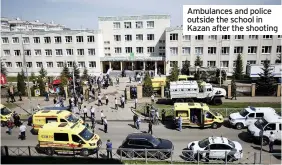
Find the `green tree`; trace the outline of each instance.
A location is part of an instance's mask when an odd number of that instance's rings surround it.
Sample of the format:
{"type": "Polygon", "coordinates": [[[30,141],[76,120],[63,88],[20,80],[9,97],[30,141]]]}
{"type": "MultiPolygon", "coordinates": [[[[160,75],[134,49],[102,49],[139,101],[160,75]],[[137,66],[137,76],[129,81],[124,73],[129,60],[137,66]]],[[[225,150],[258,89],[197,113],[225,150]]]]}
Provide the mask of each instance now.
{"type": "Polygon", "coordinates": [[[200,80],[201,76],[200,71],[198,70],[196,70],[194,76],[195,81],[196,80],[200,80]]]}
{"type": "Polygon", "coordinates": [[[88,73],[87,67],[84,67],[82,78],[83,80],[87,80],[89,76],[88,73]]]}
{"type": "Polygon", "coordinates": [[[197,55],[194,65],[197,66],[201,67],[202,65],[202,61],[199,55],[198,57],[197,55]]]}
{"type": "Polygon", "coordinates": [[[21,92],[22,95],[25,95],[26,93],[26,87],[25,78],[23,70],[21,71],[23,72],[18,73],[17,76],[17,90],[21,92]]]}
{"type": "Polygon", "coordinates": [[[43,96],[45,95],[45,82],[43,78],[44,77],[38,77],[37,81],[38,87],[40,91],[40,95],[43,96]]]}
{"type": "Polygon", "coordinates": [[[77,80],[78,79],[80,78],[80,72],[79,68],[78,68],[76,63],[74,62],[73,68],[74,76],[77,80]]]}
{"type": "Polygon", "coordinates": [[[44,78],[47,76],[47,70],[44,69],[42,65],[39,71],[39,77],[44,78]]]}
{"type": "Polygon", "coordinates": [[[178,80],[179,72],[180,71],[177,65],[177,63],[174,63],[169,76],[168,77],[168,82],[177,81],[178,80]]]}
{"type": "Polygon", "coordinates": [[[1,74],[5,75],[6,77],[7,75],[7,70],[3,62],[1,60],[1,74]]]}
{"type": "Polygon", "coordinates": [[[183,64],[181,71],[181,74],[186,75],[190,75],[190,69],[189,71],[190,64],[188,60],[185,60],[184,62],[184,66],[183,64]]]}
{"type": "Polygon", "coordinates": [[[243,63],[241,54],[238,54],[236,61],[236,67],[235,65],[234,75],[236,80],[241,80],[243,77],[243,63]]]}
{"type": "Polygon", "coordinates": [[[273,69],[270,66],[270,62],[266,59],[263,64],[262,71],[259,75],[260,76],[257,82],[257,93],[265,95],[271,95],[275,92],[276,88],[276,82],[272,74],[273,69]]]}
{"type": "Polygon", "coordinates": [[[31,72],[29,78],[30,81],[32,81],[36,80],[37,77],[36,77],[34,72],[31,72]]]}
{"type": "Polygon", "coordinates": [[[153,90],[152,81],[150,76],[148,72],[145,73],[143,88],[143,96],[145,97],[149,97],[153,94],[153,90]]]}
{"type": "Polygon", "coordinates": [[[71,77],[71,76],[68,66],[67,68],[67,63],[64,63],[64,65],[63,69],[61,73],[61,77],[66,77],[67,78],[71,77]]]}
{"type": "Polygon", "coordinates": [[[233,72],[231,83],[231,96],[236,98],[237,87],[236,84],[235,79],[235,75],[233,72]]]}

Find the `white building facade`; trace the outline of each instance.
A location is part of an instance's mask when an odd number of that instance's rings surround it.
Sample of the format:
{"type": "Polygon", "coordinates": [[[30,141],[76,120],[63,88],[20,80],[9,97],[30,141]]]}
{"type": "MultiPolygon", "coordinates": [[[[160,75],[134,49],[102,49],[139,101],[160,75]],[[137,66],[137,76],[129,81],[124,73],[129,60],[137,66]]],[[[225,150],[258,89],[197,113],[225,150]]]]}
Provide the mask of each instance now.
{"type": "Polygon", "coordinates": [[[193,66],[197,56],[201,56],[200,57],[202,61],[203,67],[215,67],[224,69],[230,75],[231,75],[235,66],[235,62],[238,54],[241,54],[243,59],[244,72],[245,72],[247,64],[261,64],[267,59],[273,65],[280,54],[281,56],[281,49],[282,35],[235,35],[232,36],[228,35],[183,35],[182,31],[182,27],[171,27],[166,29],[166,60],[168,64],[166,69],[166,73],[168,73],[175,62],[181,70],[183,63],[187,60],[190,65],[193,66]]]}
{"type": "Polygon", "coordinates": [[[100,55],[104,54],[103,50],[102,37],[101,31],[95,31],[91,30],[85,31],[63,30],[65,31],[46,31],[38,32],[40,31],[10,32],[1,32],[1,49],[2,59],[8,71],[8,76],[16,76],[24,67],[24,60],[23,55],[25,55],[26,64],[29,72],[33,72],[37,75],[42,65],[47,71],[49,76],[55,76],[60,75],[65,62],[71,71],[75,61],[80,69],[81,74],[86,66],[88,70],[89,74],[100,74],[100,55]]]}

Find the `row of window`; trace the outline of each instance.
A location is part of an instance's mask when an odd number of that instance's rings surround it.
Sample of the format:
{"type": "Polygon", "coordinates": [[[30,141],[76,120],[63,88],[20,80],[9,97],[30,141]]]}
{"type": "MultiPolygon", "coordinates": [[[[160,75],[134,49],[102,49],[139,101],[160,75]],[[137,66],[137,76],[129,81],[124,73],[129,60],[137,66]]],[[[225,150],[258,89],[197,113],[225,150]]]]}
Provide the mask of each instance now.
{"type": "MultiPolygon", "coordinates": [[[[215,67],[216,65],[216,61],[207,61],[207,66],[210,67],[215,67]]],[[[220,64],[221,67],[229,67],[229,61],[221,61],[220,64]]],[[[178,66],[178,61],[170,61],[170,67],[174,67],[172,66],[176,65],[178,66]]],[[[248,60],[247,63],[247,65],[256,64],[256,60],[248,60]]],[[[182,61],[182,66],[187,62],[190,66],[190,61],[182,61]]],[[[233,61],[233,67],[236,67],[236,61],[233,61]]],[[[265,61],[266,60],[261,60],[261,64],[263,64],[265,61]]],[[[203,61],[201,61],[201,65],[203,65],[203,61]]],[[[268,60],[267,62],[269,63],[270,61],[268,60]]]]}
{"type": "MultiPolygon", "coordinates": [[[[143,23],[143,21],[136,21],[135,23],[135,27],[136,29],[140,29],[144,28],[143,23]]],[[[133,27],[133,26],[132,22],[124,22],[123,24],[125,29],[132,29],[133,27]]],[[[149,28],[154,28],[154,21],[146,21],[146,27],[149,28]]],[[[121,29],[121,22],[113,22],[113,28],[116,29],[121,29]]]]}
{"type": "MultiPolygon", "coordinates": [[[[262,46],[261,49],[261,53],[264,54],[270,54],[272,49],[272,46],[262,46]]],[[[248,46],[248,54],[257,54],[258,48],[257,46],[248,46]]],[[[182,53],[183,55],[187,55],[191,54],[191,47],[182,47],[182,53]]],[[[221,47],[221,53],[222,55],[226,55],[230,54],[230,47],[221,47]]],[[[235,46],[234,49],[234,54],[239,54],[243,53],[243,46],[235,46]]],[[[173,55],[178,55],[179,53],[178,47],[170,47],[170,54],[173,55]]],[[[202,55],[204,51],[204,47],[195,47],[195,54],[200,55],[202,55]]],[[[208,54],[216,54],[217,52],[217,47],[208,47],[208,54]]],[[[279,45],[278,47],[277,45],[276,52],[277,54],[281,54],[281,45],[279,45]]]]}
{"type": "MultiPolygon", "coordinates": [[[[143,36],[145,35],[141,34],[136,34],[135,40],[138,41],[142,41],[144,40],[143,36]]],[[[132,35],[128,34],[124,36],[124,41],[132,41],[133,39],[132,35]]],[[[155,39],[155,35],[153,34],[147,34],[147,40],[150,41],[154,41],[155,39]]],[[[122,39],[121,35],[114,35],[114,41],[118,42],[122,41],[122,39]]]]}
{"type": "MultiPolygon", "coordinates": [[[[49,68],[53,68],[54,66],[54,62],[49,61],[51,62],[46,62],[45,66],[44,64],[43,66],[43,62],[35,62],[35,66],[37,68],[45,67],[49,68]]],[[[78,60],[77,65],[79,68],[83,68],[86,67],[86,63],[83,61],[79,61],[78,60]]],[[[96,61],[89,61],[88,63],[88,67],[91,68],[96,68],[96,61]]],[[[64,62],[60,61],[56,62],[56,68],[60,68],[64,67],[64,62]]],[[[23,67],[23,62],[15,62],[15,66],[16,68],[20,68],[23,67]]],[[[12,62],[5,62],[5,66],[8,68],[12,68],[13,66],[12,62]]],[[[72,61],[68,61],[66,62],[68,67],[72,67],[74,66],[74,62],[72,61]]],[[[27,67],[30,68],[34,67],[33,65],[34,63],[32,62],[26,62],[27,67]]]]}
{"type": "MultiPolygon", "coordinates": [[[[74,50],[72,49],[65,49],[65,53],[63,53],[63,49],[54,49],[55,53],[54,54],[57,56],[63,56],[63,54],[70,55],[74,55],[74,50]]],[[[44,52],[45,56],[51,56],[53,55],[53,50],[51,49],[44,49],[44,52]]],[[[34,55],[37,56],[42,56],[42,50],[40,49],[34,49],[34,55]]],[[[85,55],[85,50],[83,49],[77,49],[76,52],[77,55],[85,55]]],[[[88,49],[88,55],[95,55],[95,49],[88,49]]],[[[9,50],[3,50],[4,54],[4,56],[9,56],[11,55],[11,51],[9,50]]],[[[16,56],[20,56],[21,54],[21,50],[14,50],[14,55],[16,56]]],[[[24,50],[24,55],[31,56],[31,50],[24,50]]]]}
{"type": "MultiPolygon", "coordinates": [[[[51,37],[43,37],[43,41],[42,42],[40,37],[33,37],[32,39],[34,44],[35,43],[37,44],[42,43],[49,44],[53,43],[58,44],[62,43],[63,40],[61,36],[55,36],[53,40],[53,42],[51,37]]],[[[64,36],[65,43],[72,43],[74,37],[72,36],[64,36]]],[[[76,43],[83,43],[84,41],[84,36],[76,36],[76,43]]],[[[24,44],[28,44],[31,43],[30,39],[31,37],[22,37],[23,42],[24,44]]],[[[95,37],[93,36],[87,36],[87,41],[88,43],[92,43],[95,42],[95,37]]],[[[14,44],[20,43],[20,38],[18,37],[12,37],[12,43],[16,43],[14,44]]],[[[10,43],[8,37],[2,37],[2,42],[3,44],[7,44],[10,43]]]]}
{"type": "MultiPolygon", "coordinates": [[[[178,41],[179,39],[179,34],[177,33],[171,33],[169,37],[170,39],[170,41],[178,41]]],[[[185,41],[190,41],[191,39],[191,35],[182,35],[182,40],[185,41]]],[[[235,35],[235,40],[244,40],[244,35],[235,35]]],[[[218,36],[216,35],[209,35],[208,38],[210,40],[217,40],[218,38],[218,36]]],[[[196,35],[195,38],[195,40],[204,40],[204,35],[196,35]]],[[[232,35],[222,35],[222,40],[230,40],[231,36],[232,35]]],[[[249,35],[249,39],[252,40],[256,40],[258,39],[258,35],[249,35]]],[[[263,39],[273,39],[273,35],[263,35],[263,39]]],[[[278,39],[281,39],[282,37],[282,35],[278,35],[278,39]]]]}

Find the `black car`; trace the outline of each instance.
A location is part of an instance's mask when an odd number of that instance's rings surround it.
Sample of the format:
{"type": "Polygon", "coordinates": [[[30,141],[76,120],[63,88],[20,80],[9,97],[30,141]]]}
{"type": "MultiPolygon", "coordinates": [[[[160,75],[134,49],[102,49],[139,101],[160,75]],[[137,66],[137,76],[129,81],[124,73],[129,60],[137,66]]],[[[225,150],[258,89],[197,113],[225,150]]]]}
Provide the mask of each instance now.
{"type": "Polygon", "coordinates": [[[136,157],[144,158],[147,154],[147,157],[151,157],[161,159],[165,159],[169,158],[172,154],[174,147],[171,141],[165,139],[157,138],[150,134],[146,133],[132,133],[134,134],[129,134],[124,141],[117,151],[118,154],[122,156],[126,156],[131,158],[136,157]]]}

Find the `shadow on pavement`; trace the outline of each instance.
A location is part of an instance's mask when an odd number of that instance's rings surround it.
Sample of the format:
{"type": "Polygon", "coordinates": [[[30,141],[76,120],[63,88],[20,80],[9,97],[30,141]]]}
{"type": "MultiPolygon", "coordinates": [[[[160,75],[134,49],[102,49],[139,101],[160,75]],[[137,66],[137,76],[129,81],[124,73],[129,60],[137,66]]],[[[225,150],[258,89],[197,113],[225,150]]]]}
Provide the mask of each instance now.
{"type": "Polygon", "coordinates": [[[227,128],[234,129],[234,127],[232,127],[232,125],[228,122],[230,121],[224,120],[223,125],[223,126],[227,128]]]}
{"type": "Polygon", "coordinates": [[[136,128],[135,125],[131,124],[127,124],[133,128],[136,128]]]}
{"type": "Polygon", "coordinates": [[[254,141],[251,137],[247,132],[242,131],[242,132],[238,134],[238,138],[243,141],[249,143],[254,143],[254,141]]]}
{"type": "MultiPolygon", "coordinates": [[[[269,152],[269,150],[265,150],[263,147],[262,151],[265,152],[266,152],[272,155],[274,157],[279,160],[281,160],[281,149],[273,149],[273,151],[274,152],[270,153],[269,152]]],[[[253,149],[261,151],[259,150],[261,150],[260,146],[252,146],[253,149]]]]}

